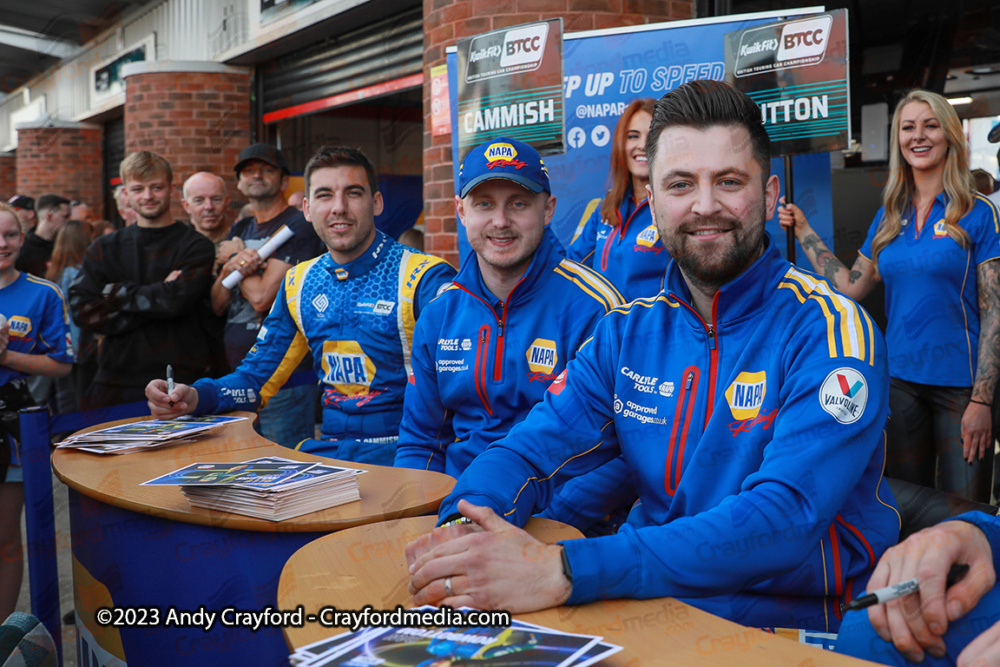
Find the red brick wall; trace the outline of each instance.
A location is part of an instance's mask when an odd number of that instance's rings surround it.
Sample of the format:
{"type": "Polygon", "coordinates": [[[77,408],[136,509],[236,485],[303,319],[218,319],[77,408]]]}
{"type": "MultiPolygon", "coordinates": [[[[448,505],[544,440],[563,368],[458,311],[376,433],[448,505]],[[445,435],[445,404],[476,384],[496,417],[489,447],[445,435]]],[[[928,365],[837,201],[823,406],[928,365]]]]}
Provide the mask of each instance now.
{"type": "Polygon", "coordinates": [[[5,202],[11,198],[14,194],[18,194],[17,190],[16,169],[16,155],[0,155],[0,199],[5,202]]]}
{"type": "Polygon", "coordinates": [[[424,154],[424,181],[425,249],[457,266],[459,258],[454,207],[454,186],[452,176],[451,135],[431,137],[430,69],[445,62],[445,48],[455,44],[458,39],[513,25],[563,16],[565,33],[692,18],[694,0],[424,0],[424,154]]]}
{"type": "Polygon", "coordinates": [[[18,129],[18,145],[16,153],[16,192],[35,198],[47,193],[55,193],[72,200],[76,199],[87,202],[98,219],[103,218],[102,163],[102,147],[103,129],[69,124],[56,127],[18,129]]]}
{"type": "Polygon", "coordinates": [[[162,155],[170,162],[174,172],[174,189],[172,213],[175,219],[187,219],[180,203],[182,185],[189,176],[198,171],[210,171],[225,178],[235,207],[241,196],[236,190],[234,169],[239,152],[250,144],[250,74],[235,73],[173,72],[147,72],[128,76],[124,119],[126,151],[149,150],[162,155]]]}

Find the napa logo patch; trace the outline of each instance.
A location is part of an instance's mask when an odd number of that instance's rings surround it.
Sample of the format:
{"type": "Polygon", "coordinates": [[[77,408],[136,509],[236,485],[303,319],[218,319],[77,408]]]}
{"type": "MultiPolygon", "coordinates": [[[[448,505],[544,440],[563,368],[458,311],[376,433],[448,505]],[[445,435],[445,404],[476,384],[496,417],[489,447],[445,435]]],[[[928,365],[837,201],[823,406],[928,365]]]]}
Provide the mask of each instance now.
{"type": "Polygon", "coordinates": [[[725,395],[733,417],[737,420],[755,419],[759,414],[766,392],[766,371],[759,372],[741,372],[727,389],[725,395]]]}
{"type": "Polygon", "coordinates": [[[845,424],[854,423],[863,415],[868,397],[868,387],[863,376],[856,370],[849,368],[840,368],[830,373],[823,382],[820,388],[819,397],[821,407],[839,422],[845,424]]]}
{"type": "Polygon", "coordinates": [[[28,336],[32,330],[32,325],[30,319],[20,316],[14,315],[8,320],[9,324],[9,335],[13,337],[24,338],[28,336]]]}
{"type": "Polygon", "coordinates": [[[338,280],[345,280],[349,278],[349,273],[346,269],[338,268],[333,271],[338,280]]]}
{"type": "Polygon", "coordinates": [[[933,228],[934,234],[933,239],[937,239],[948,238],[949,235],[946,229],[945,221],[942,219],[935,223],[933,228]]]}
{"type": "Polygon", "coordinates": [[[529,368],[532,372],[539,373],[552,373],[558,361],[557,351],[555,342],[551,340],[538,338],[534,340],[526,353],[529,368]]]}
{"type": "Polygon", "coordinates": [[[354,396],[368,393],[373,379],[377,371],[375,365],[356,341],[326,341],[323,345],[321,360],[321,365],[324,372],[323,382],[331,386],[340,393],[349,396],[354,396]]]}
{"type": "Polygon", "coordinates": [[[527,163],[517,159],[517,152],[513,145],[503,142],[489,144],[484,154],[487,161],[487,168],[492,169],[495,167],[504,167],[511,166],[517,169],[527,166],[527,163]]]}
{"type": "Polygon", "coordinates": [[[654,224],[652,224],[640,232],[637,237],[637,245],[646,248],[651,248],[656,244],[659,239],[657,228],[654,224]]]}

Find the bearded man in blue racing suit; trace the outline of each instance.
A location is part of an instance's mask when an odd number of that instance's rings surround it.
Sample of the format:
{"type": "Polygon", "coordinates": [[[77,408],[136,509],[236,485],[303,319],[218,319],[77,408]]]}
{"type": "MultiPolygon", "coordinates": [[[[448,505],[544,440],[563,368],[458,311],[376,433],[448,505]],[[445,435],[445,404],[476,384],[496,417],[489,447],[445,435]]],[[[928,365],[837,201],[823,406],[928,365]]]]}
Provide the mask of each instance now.
{"type": "Polygon", "coordinates": [[[442,259],[412,251],[375,229],[374,218],[383,209],[374,166],[360,150],[341,147],[323,147],[311,158],[305,169],[306,198],[302,210],[330,251],[311,261],[300,263],[287,272],[271,310],[260,330],[255,344],[236,371],[218,380],[203,378],[188,386],[179,383],[169,395],[165,380],[151,381],[145,390],[153,417],[171,418],[185,414],[209,414],[240,410],[255,410],[277,392],[309,349],[323,392],[322,438],[305,440],[296,449],[343,460],[392,466],[395,454],[414,329],[422,310],[454,278],[455,270],[442,259]]]}
{"type": "Polygon", "coordinates": [[[776,206],[779,184],[769,173],[769,140],[755,102],[721,81],[695,81],[666,94],[655,107],[647,145],[651,174],[650,199],[660,236],[673,259],[660,295],[635,301],[605,317],[545,397],[524,420],[472,462],[440,509],[441,527],[407,545],[414,603],[499,608],[520,612],[602,599],[672,597],[745,625],[793,627],[832,632],[839,626],[839,603],[862,589],[881,553],[898,539],[899,517],[882,475],[888,388],[885,341],[865,311],[826,283],[784,261],[763,228],[776,206]],[[549,504],[555,487],[621,455],[635,480],[640,499],[617,534],[544,546],[518,527],[549,504]]]}

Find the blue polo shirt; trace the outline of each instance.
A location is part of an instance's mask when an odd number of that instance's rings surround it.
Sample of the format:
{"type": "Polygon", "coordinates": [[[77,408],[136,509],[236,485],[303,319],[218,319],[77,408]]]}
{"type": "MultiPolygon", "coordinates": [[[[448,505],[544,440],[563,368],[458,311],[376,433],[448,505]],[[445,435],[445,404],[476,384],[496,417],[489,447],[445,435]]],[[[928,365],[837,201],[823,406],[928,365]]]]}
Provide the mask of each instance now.
{"type": "MultiPolygon", "coordinates": [[[[915,213],[912,207],[904,213],[902,231],[879,255],[878,268],[885,285],[888,361],[891,376],[911,382],[941,386],[967,387],[974,383],[977,363],[980,323],[977,286],[977,266],[1000,257],[1000,212],[995,204],[977,193],[972,210],[958,222],[970,237],[969,247],[963,248],[947,234],[944,224],[947,194],[938,194],[921,232],[916,232],[915,213]]],[[[880,208],[859,253],[870,260],[872,243],[884,213],[880,208]]]]}

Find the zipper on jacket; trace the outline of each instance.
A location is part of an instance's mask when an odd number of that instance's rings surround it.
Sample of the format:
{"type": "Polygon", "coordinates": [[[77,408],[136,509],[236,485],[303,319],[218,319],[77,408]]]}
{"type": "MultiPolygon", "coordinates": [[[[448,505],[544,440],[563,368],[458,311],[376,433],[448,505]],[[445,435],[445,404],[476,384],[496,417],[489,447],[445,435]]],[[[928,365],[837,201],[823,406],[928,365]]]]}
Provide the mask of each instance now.
{"type": "Polygon", "coordinates": [[[628,218],[623,223],[620,209],[616,211],[619,221],[619,225],[614,228],[605,243],[601,258],[601,265],[600,270],[604,273],[607,269],[607,263],[611,246],[617,235],[618,240],[617,243],[619,245],[625,236],[628,225],[641,208],[648,203],[648,198],[640,202],[636,208],[628,218]]]}
{"type": "Polygon", "coordinates": [[[710,356],[709,379],[705,423],[707,424],[713,413],[718,369],[718,336],[717,315],[719,292],[716,292],[713,298],[712,307],[712,321],[711,325],[705,322],[699,313],[682,299],[674,297],[676,301],[689,309],[703,326],[706,332],[710,356]]]}
{"type": "Polygon", "coordinates": [[[684,370],[680,394],[677,402],[669,444],[665,468],[665,492],[672,497],[675,493],[681,477],[686,443],[696,397],[700,375],[700,369],[694,364],[684,370]]]}
{"type": "Polygon", "coordinates": [[[474,383],[480,399],[489,414],[493,414],[488,397],[486,385],[486,368],[488,357],[490,330],[490,326],[485,324],[480,327],[479,332],[475,364],[474,369],[474,383]]]}

